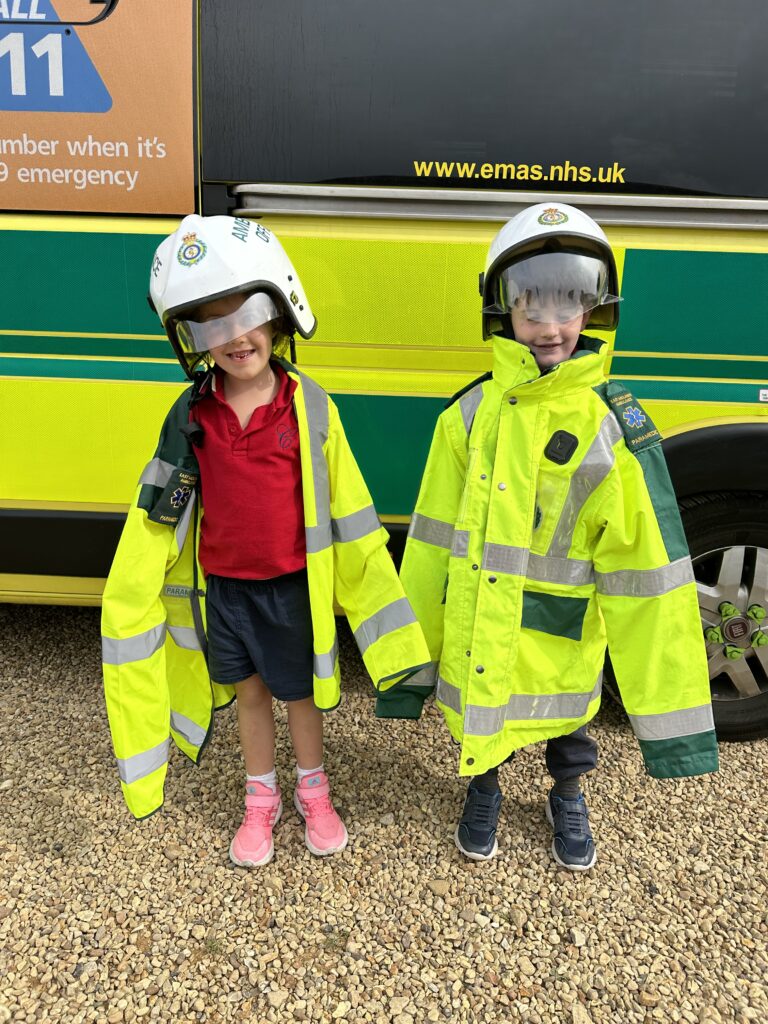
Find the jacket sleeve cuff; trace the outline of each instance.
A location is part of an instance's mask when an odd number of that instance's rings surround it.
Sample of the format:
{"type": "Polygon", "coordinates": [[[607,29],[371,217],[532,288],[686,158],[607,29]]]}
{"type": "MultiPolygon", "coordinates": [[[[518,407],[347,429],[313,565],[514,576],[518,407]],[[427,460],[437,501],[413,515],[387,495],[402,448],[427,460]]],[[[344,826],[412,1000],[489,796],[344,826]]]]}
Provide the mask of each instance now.
{"type": "Polygon", "coordinates": [[[641,750],[648,773],[655,778],[674,778],[689,777],[717,771],[719,766],[717,742],[714,730],[691,735],[659,740],[639,740],[641,750]]]}
{"type": "Polygon", "coordinates": [[[401,687],[378,695],[376,702],[375,717],[380,718],[418,719],[421,714],[426,694],[407,690],[401,687]]]}

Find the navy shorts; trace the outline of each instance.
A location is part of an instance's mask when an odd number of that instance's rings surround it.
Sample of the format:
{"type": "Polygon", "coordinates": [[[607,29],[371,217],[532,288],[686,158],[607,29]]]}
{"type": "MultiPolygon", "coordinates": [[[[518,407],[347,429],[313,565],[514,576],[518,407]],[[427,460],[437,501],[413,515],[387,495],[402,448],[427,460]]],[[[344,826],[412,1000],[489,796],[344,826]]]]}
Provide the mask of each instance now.
{"type": "Polygon", "coordinates": [[[265,580],[248,580],[209,575],[207,579],[206,608],[210,676],[216,683],[234,684],[258,673],[274,697],[284,701],[302,700],[313,695],[313,636],[306,568],[296,572],[265,580]]]}

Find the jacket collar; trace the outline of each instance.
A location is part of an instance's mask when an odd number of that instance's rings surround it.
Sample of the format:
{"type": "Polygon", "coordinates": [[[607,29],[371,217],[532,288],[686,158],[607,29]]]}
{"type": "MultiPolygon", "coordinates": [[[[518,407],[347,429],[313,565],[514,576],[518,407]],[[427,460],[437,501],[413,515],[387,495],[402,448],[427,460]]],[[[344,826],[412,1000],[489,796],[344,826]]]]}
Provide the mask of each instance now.
{"type": "Polygon", "coordinates": [[[542,374],[529,350],[523,345],[512,340],[495,337],[493,343],[493,379],[505,392],[525,385],[524,393],[541,398],[555,394],[559,395],[575,389],[595,386],[604,380],[607,343],[582,334],[572,357],[542,374]]]}

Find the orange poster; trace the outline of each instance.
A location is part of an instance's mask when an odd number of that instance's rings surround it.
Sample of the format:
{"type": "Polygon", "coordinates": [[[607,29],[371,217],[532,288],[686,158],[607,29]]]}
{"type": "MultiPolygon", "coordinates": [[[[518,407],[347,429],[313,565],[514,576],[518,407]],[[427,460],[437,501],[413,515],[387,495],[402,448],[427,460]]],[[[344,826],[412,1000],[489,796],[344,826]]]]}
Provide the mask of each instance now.
{"type": "Polygon", "coordinates": [[[0,209],[116,213],[179,214],[194,211],[193,81],[193,0],[0,0],[0,209]]]}

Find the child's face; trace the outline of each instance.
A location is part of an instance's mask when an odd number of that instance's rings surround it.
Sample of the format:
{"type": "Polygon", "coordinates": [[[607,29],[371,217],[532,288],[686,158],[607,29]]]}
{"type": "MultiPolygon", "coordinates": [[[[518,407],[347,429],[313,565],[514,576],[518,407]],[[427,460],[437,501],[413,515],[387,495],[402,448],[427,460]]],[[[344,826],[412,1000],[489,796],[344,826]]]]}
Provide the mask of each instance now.
{"type": "Polygon", "coordinates": [[[578,312],[571,319],[562,319],[566,314],[555,306],[537,305],[536,307],[514,304],[511,315],[515,339],[528,347],[534,356],[540,369],[547,369],[565,360],[569,359],[575,349],[580,334],[589,319],[589,313],[578,312]]]}
{"type": "MultiPolygon", "coordinates": [[[[274,333],[271,323],[265,323],[222,345],[209,350],[213,362],[228,374],[241,381],[252,381],[267,367],[272,351],[272,344],[274,333]]],[[[234,294],[204,303],[197,309],[197,319],[202,322],[208,322],[217,318],[230,315],[239,309],[246,297],[242,294],[234,294]]]]}

